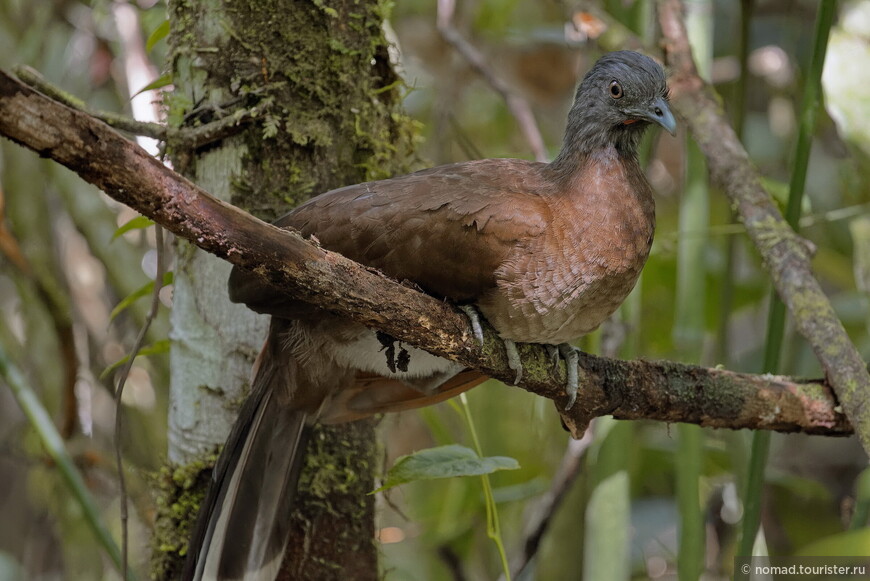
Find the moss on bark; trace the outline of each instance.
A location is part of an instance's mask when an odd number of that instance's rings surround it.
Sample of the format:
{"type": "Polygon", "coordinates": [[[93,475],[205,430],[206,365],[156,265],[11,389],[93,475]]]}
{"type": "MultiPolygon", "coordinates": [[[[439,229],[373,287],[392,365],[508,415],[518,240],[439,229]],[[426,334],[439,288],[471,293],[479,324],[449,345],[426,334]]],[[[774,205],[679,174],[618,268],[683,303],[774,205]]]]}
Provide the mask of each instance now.
{"type": "MultiPolygon", "coordinates": [[[[341,186],[407,172],[412,164],[416,126],[399,108],[403,86],[391,66],[382,26],[388,1],[325,1],[250,0],[233,2],[176,0],[169,2],[172,47],[171,64],[177,90],[168,100],[170,122],[189,127],[204,124],[242,109],[255,112],[256,122],[239,128],[239,133],[203,151],[182,151],[177,144],[168,144],[177,166],[190,176],[197,176],[200,156],[217,147],[235,147],[240,157],[239,168],[226,178],[231,185],[231,201],[264,219],[272,219],[314,194],[341,186]]],[[[359,422],[353,425],[317,429],[297,497],[297,514],[283,577],[317,579],[378,579],[376,548],[373,542],[373,468],[376,460],[372,422],[359,422]]],[[[184,489],[174,480],[160,479],[167,484],[161,497],[154,577],[172,578],[186,550],[178,535],[185,535],[194,514],[195,496],[186,496],[181,504],[177,499],[184,489]]],[[[188,465],[190,491],[202,489],[205,481],[192,476],[210,463],[188,465]]]]}
{"type": "Polygon", "coordinates": [[[312,195],[344,185],[408,172],[416,133],[414,124],[399,108],[403,86],[389,63],[388,44],[381,29],[386,2],[290,2],[275,0],[254,0],[207,12],[200,6],[191,9],[185,1],[171,4],[174,29],[173,66],[191,79],[207,75],[201,104],[182,98],[176,103],[191,110],[173,112],[172,118],[204,123],[234,108],[242,107],[254,110],[260,122],[240,135],[246,151],[244,169],[233,178],[234,202],[262,218],[273,218],[312,195]],[[226,34],[210,34],[215,25],[206,25],[203,20],[215,20],[226,34]]]}

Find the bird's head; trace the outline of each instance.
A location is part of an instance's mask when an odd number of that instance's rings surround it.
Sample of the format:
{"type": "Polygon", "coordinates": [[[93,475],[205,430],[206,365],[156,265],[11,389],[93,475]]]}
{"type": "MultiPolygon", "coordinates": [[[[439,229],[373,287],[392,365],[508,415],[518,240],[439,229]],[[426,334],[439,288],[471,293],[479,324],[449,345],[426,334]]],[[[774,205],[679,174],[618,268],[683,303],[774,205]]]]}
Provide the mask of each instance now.
{"type": "Polygon", "coordinates": [[[659,125],[673,135],[676,129],[676,122],[668,103],[668,90],[665,73],[661,66],[649,57],[632,51],[619,51],[607,54],[598,60],[585,76],[577,90],[574,103],[569,115],[564,148],[574,152],[589,153],[596,149],[613,146],[622,154],[634,155],[640,136],[649,124],[659,125]]]}

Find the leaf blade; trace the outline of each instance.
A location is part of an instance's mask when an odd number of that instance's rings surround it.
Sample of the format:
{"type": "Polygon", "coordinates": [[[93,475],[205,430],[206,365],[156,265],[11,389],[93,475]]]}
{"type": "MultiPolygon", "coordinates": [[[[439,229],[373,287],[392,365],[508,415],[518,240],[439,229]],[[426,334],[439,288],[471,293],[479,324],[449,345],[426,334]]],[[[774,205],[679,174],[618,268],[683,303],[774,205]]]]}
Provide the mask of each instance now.
{"type": "Polygon", "coordinates": [[[479,476],[497,471],[519,469],[519,463],[513,458],[501,456],[480,457],[474,450],[460,445],[447,445],[422,450],[399,458],[385,476],[383,485],[373,492],[379,492],[409,482],[463,476],[479,476]]]}
{"type": "MultiPolygon", "coordinates": [[[[112,321],[121,313],[128,308],[138,300],[151,294],[154,288],[154,282],[153,279],[120,301],[110,313],[110,321],[112,321]]],[[[173,284],[174,278],[172,271],[164,273],[162,286],[164,287],[173,284]]]]}
{"type": "Polygon", "coordinates": [[[147,53],[150,53],[157,43],[167,37],[170,31],[170,24],[168,19],[165,19],[148,37],[145,48],[147,53]]]}
{"type": "Polygon", "coordinates": [[[111,240],[113,241],[128,232],[137,229],[143,229],[154,225],[154,221],[149,218],[140,215],[131,219],[116,229],[112,236],[111,240]]]}

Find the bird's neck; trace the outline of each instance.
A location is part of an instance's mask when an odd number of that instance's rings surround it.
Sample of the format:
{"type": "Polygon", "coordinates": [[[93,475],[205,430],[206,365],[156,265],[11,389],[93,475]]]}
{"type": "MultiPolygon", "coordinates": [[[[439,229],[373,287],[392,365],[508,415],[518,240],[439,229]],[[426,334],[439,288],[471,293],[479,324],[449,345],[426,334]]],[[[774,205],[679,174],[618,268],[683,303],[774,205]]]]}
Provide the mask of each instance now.
{"type": "Polygon", "coordinates": [[[603,127],[594,120],[571,115],[559,155],[550,164],[550,169],[558,176],[569,178],[580,168],[582,160],[602,155],[618,157],[625,161],[636,161],[638,144],[646,125],[640,122],[631,125],[612,127],[603,127]]]}

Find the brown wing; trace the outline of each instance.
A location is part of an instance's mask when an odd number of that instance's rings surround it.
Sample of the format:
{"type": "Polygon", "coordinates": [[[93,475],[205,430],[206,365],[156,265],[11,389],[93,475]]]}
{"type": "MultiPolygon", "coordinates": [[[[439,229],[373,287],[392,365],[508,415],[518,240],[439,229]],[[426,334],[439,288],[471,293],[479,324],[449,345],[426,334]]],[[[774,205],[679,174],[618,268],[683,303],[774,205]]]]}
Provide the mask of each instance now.
{"type": "MultiPolygon", "coordinates": [[[[513,248],[539,236],[551,221],[549,207],[538,193],[545,188],[541,176],[542,164],[519,160],[497,159],[446,165],[387,180],[366,183],[333,190],[310,200],[275,222],[277,226],[297,228],[306,236],[315,236],[322,246],[380,270],[397,279],[412,281],[431,294],[459,301],[472,301],[495,286],[495,273],[513,248]]],[[[232,297],[258,311],[287,316],[293,316],[293,304],[253,276],[234,270],[230,283],[232,297]]]]}

